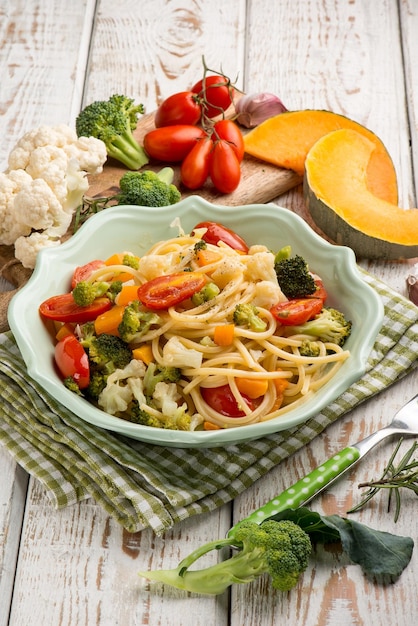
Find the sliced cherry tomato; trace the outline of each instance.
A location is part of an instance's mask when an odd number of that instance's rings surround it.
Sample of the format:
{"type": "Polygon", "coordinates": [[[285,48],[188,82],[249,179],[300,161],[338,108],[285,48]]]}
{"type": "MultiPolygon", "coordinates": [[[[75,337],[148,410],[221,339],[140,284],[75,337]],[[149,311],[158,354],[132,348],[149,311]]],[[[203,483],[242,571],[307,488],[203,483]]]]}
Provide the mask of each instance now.
{"type": "MultiPolygon", "coordinates": [[[[237,417],[243,417],[245,414],[238,405],[228,384],[220,387],[210,388],[201,388],[201,394],[203,399],[212,409],[225,416],[234,418],[237,417]]],[[[246,403],[251,410],[254,410],[261,400],[253,400],[244,394],[241,394],[246,403]]]]}
{"type": "Polygon", "coordinates": [[[90,377],[90,373],[89,362],[87,354],[83,347],[74,335],[70,334],[56,344],[54,357],[58,368],[62,374],[63,378],[72,377],[80,389],[84,389],[89,385],[90,377]]]}
{"type": "Polygon", "coordinates": [[[308,298],[292,299],[286,302],[282,302],[275,305],[269,310],[275,318],[283,325],[288,326],[300,325],[310,320],[320,313],[323,307],[323,302],[321,298],[307,297],[308,298]]]}
{"type": "Polygon", "coordinates": [[[195,125],[200,121],[202,111],[197,94],[191,91],[185,91],[174,94],[163,101],[156,111],[154,123],[157,128],[167,126],[180,124],[195,125]]]}
{"type": "Polygon", "coordinates": [[[204,184],[209,175],[209,173],[213,143],[209,136],[197,141],[197,142],[182,162],[180,173],[181,181],[186,187],[193,190],[201,188],[204,184]]]}
{"type": "Polygon", "coordinates": [[[216,139],[222,139],[228,142],[234,150],[234,151],[240,163],[243,160],[245,151],[243,135],[237,124],[236,124],[231,120],[227,119],[223,119],[218,121],[214,124],[212,137],[216,142],[216,139]]]}
{"type": "Polygon", "coordinates": [[[224,113],[231,105],[233,101],[234,90],[229,81],[225,76],[219,75],[211,75],[205,77],[196,83],[190,90],[199,95],[204,102],[203,107],[203,112],[207,117],[212,118],[224,113]]]}
{"type": "Polygon", "coordinates": [[[212,157],[210,165],[210,177],[216,189],[222,193],[232,193],[238,186],[240,181],[241,175],[240,163],[236,155],[234,150],[228,142],[222,139],[215,141],[212,153],[212,157]]]}
{"type": "Polygon", "coordinates": [[[232,230],[218,223],[209,221],[201,222],[195,226],[193,230],[204,228],[207,229],[202,238],[207,243],[214,245],[217,245],[219,241],[221,241],[233,249],[247,254],[249,249],[245,241],[237,234],[232,230]]]}
{"type": "Polygon", "coordinates": [[[328,296],[327,292],[321,279],[317,278],[315,278],[315,284],[316,290],[308,297],[316,298],[320,298],[323,302],[323,304],[326,300],[328,296]]]}
{"type": "Polygon", "coordinates": [[[201,290],[206,283],[206,278],[202,273],[196,272],[182,272],[174,274],[159,276],[145,283],[138,288],[138,299],[148,308],[155,310],[166,309],[179,303],[189,298],[194,294],[201,290]]]}
{"type": "Polygon", "coordinates": [[[84,265],[76,267],[73,274],[71,282],[71,290],[75,287],[77,283],[82,281],[88,279],[91,274],[96,270],[104,266],[105,265],[104,261],[100,260],[93,260],[84,265]]]}
{"type": "Polygon", "coordinates": [[[41,304],[39,308],[40,313],[43,317],[57,321],[67,322],[82,323],[95,320],[98,315],[113,307],[111,301],[105,297],[98,298],[90,305],[83,307],[77,305],[71,293],[67,294],[52,296],[41,304]]]}
{"type": "Polygon", "coordinates": [[[205,131],[201,128],[193,125],[178,124],[159,128],[150,131],[145,135],[143,144],[146,152],[151,158],[161,161],[170,162],[181,162],[194,146],[197,140],[207,136],[205,131]]]}

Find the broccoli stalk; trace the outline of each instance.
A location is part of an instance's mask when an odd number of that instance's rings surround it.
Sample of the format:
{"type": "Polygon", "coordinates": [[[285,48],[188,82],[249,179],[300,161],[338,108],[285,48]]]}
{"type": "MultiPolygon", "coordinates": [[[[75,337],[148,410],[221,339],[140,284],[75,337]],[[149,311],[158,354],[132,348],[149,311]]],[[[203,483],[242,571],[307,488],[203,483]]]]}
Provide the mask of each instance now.
{"type": "Polygon", "coordinates": [[[351,333],[352,322],[347,320],[343,313],[331,307],[324,307],[320,313],[312,319],[300,325],[288,327],[292,335],[297,334],[302,334],[312,336],[323,342],[332,342],[342,346],[345,342],[351,333]]]}
{"type": "Polygon", "coordinates": [[[262,332],[266,330],[267,326],[266,322],[258,315],[258,310],[254,305],[247,303],[243,303],[236,305],[233,315],[233,320],[234,324],[242,326],[247,326],[252,330],[258,332],[262,332]]]}
{"type": "Polygon", "coordinates": [[[170,570],[162,570],[138,573],[143,577],[168,584],[177,588],[201,594],[222,594],[232,583],[250,583],[265,572],[271,576],[273,588],[287,592],[297,584],[300,576],[307,567],[312,548],[309,536],[301,527],[289,520],[269,520],[259,525],[254,522],[244,520],[227,538],[210,542],[200,547],[180,562],[177,568],[170,570]],[[189,568],[202,556],[215,549],[219,549],[224,547],[231,547],[237,550],[231,557],[205,569],[189,571],[189,568]]]}
{"type": "Polygon", "coordinates": [[[133,135],[138,123],[138,114],[144,113],[144,108],[142,104],[135,105],[133,100],[123,95],[113,95],[106,101],[96,101],[86,106],[79,114],[75,121],[77,135],[88,137],[93,136],[105,143],[108,156],[118,160],[131,170],[138,170],[150,161],[143,147],[141,147],[133,135]]]}

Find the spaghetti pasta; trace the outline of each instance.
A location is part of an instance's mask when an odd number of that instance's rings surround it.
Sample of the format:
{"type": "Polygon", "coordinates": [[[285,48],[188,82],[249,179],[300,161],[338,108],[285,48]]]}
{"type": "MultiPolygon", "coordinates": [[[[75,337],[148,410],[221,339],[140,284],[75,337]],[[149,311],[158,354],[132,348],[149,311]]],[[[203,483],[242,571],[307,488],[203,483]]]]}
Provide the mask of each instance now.
{"type": "MultiPolygon", "coordinates": [[[[181,377],[175,384],[175,402],[191,419],[189,428],[203,428],[202,423],[209,423],[209,427],[229,428],[242,426],[279,417],[313,394],[335,375],[350,353],[335,343],[316,340],[319,352],[314,356],[306,356],[300,353],[307,336],[292,334],[292,328],[282,326],[270,311],[275,303],[287,300],[280,288],[274,268],[274,254],[262,245],[250,246],[247,255],[220,242],[216,245],[205,242],[205,248],[215,254],[206,254],[206,265],[198,255],[205,229],[155,243],[139,261],[138,269],[128,268],[120,264],[101,267],[91,274],[89,281],[116,280],[121,272],[131,272],[131,283],[140,286],[159,277],[186,272],[197,272],[204,275],[207,284],[216,284],[217,294],[206,301],[197,302],[190,297],[166,308],[158,309],[158,320],[132,342],[131,347],[149,346],[155,364],[162,367],[173,366],[180,368],[181,377]],[[258,317],[264,323],[264,330],[254,330],[249,325],[233,323],[236,306],[244,303],[254,306],[258,317]],[[251,399],[239,389],[236,381],[241,378],[248,380],[263,380],[267,382],[267,390],[262,397],[251,399]],[[217,345],[214,339],[216,327],[235,324],[231,345],[217,345]],[[211,396],[224,393],[228,389],[228,401],[221,397],[218,403],[209,401],[211,396]],[[228,404],[229,410],[222,410],[222,404],[228,404]]],[[[162,427],[173,427],[173,423],[164,413],[161,405],[142,396],[141,409],[159,420],[162,427]]],[[[119,417],[130,419],[128,400],[128,410],[117,413],[119,417]]],[[[98,404],[106,410],[106,403],[99,398],[98,404]]],[[[133,392],[132,401],[138,401],[138,395],[133,392]]]]}

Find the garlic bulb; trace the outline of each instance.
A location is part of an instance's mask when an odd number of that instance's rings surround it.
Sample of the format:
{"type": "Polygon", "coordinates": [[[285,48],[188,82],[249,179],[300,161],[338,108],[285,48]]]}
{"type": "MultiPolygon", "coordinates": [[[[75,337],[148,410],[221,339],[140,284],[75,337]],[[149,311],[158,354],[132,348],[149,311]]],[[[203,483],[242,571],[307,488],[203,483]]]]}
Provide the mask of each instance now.
{"type": "Polygon", "coordinates": [[[236,103],[235,107],[237,114],[235,120],[241,125],[247,128],[253,128],[269,118],[284,112],[288,111],[280,99],[274,94],[264,92],[245,95],[236,103]]]}
{"type": "Polygon", "coordinates": [[[414,265],[413,265],[408,276],[406,280],[408,296],[411,302],[418,306],[418,262],[414,265]]]}

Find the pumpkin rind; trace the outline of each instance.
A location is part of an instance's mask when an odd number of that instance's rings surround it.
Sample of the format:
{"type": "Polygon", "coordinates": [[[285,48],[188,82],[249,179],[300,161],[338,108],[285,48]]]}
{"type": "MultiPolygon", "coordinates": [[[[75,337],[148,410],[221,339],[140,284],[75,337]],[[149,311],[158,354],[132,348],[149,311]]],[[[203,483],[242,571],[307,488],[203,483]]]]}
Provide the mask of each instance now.
{"type": "Polygon", "coordinates": [[[309,211],[316,225],[337,244],[352,248],[357,257],[373,259],[389,259],[412,258],[418,256],[418,209],[405,209],[376,197],[368,190],[366,182],[368,161],[375,150],[375,144],[354,130],[342,129],[328,134],[317,141],[308,153],[305,165],[304,192],[309,211]]]}
{"type": "Polygon", "coordinates": [[[373,132],[360,124],[342,115],[324,110],[306,109],[308,110],[288,111],[268,119],[253,129],[244,136],[245,152],[254,157],[280,167],[293,170],[303,177],[304,172],[306,156],[313,145],[323,136],[335,130],[346,128],[355,130],[363,135],[373,142],[376,148],[367,167],[367,185],[370,191],[376,196],[394,204],[398,203],[397,176],[392,160],[383,143],[373,132]]]}

